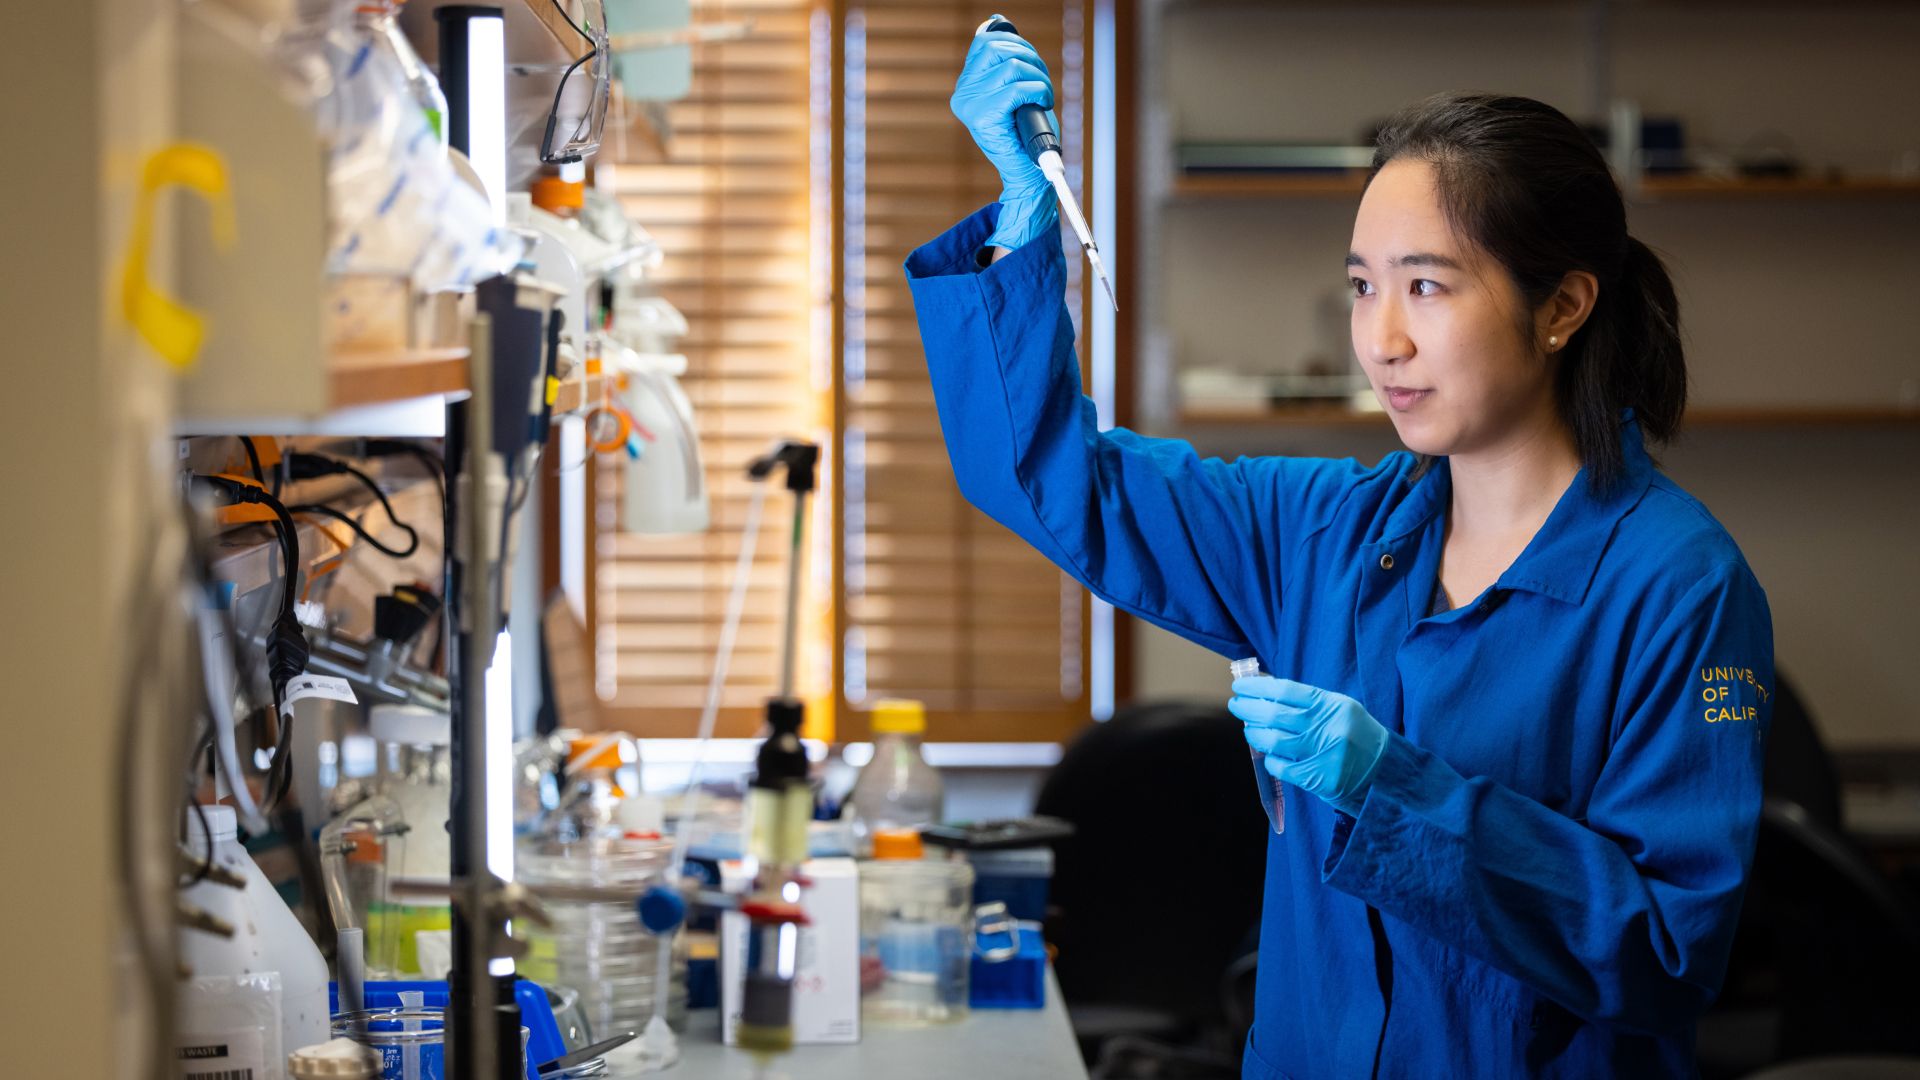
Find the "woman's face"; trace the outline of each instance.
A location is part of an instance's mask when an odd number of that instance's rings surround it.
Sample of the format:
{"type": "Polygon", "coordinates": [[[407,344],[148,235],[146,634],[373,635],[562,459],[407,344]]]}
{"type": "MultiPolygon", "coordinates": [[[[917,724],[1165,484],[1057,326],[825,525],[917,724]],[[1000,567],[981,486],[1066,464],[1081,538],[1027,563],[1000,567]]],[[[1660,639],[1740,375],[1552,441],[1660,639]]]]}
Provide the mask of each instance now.
{"type": "Polygon", "coordinates": [[[1386,165],[1369,185],[1356,217],[1347,267],[1354,296],[1351,317],[1353,347],[1374,391],[1407,448],[1427,455],[1458,455],[1493,448],[1518,431],[1553,416],[1552,367],[1531,337],[1519,328],[1535,321],[1515,283],[1497,262],[1455,236],[1438,202],[1429,164],[1401,158],[1386,165]]]}

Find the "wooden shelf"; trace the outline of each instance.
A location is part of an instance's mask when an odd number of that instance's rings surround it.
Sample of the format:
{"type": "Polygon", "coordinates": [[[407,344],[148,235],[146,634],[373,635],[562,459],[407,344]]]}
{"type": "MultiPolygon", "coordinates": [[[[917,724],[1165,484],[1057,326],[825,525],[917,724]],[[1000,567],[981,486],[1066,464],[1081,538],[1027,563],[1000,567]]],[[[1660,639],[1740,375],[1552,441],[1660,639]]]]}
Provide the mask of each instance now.
{"type": "MultiPolygon", "coordinates": [[[[1734,406],[1690,409],[1683,419],[1682,430],[1693,428],[1885,427],[1920,427],[1920,408],[1849,406],[1805,407],[1734,406]]],[[[1274,425],[1372,427],[1391,424],[1387,412],[1363,411],[1335,405],[1297,405],[1257,412],[1234,409],[1189,408],[1179,411],[1178,422],[1181,427],[1270,426],[1274,425]]]]}
{"type": "Polygon", "coordinates": [[[468,360],[471,352],[465,347],[451,348],[333,353],[329,360],[329,399],[333,408],[356,407],[428,396],[464,393],[468,388],[468,360]]]}
{"type": "MultiPolygon", "coordinates": [[[[1714,178],[1686,175],[1644,177],[1637,197],[1652,199],[1685,198],[1794,198],[1827,199],[1920,197],[1920,179],[1885,177],[1714,178]]],[[[1183,174],[1176,179],[1172,194],[1181,199],[1347,198],[1362,193],[1365,173],[1355,171],[1348,173],[1236,173],[1230,172],[1183,174]]]]}
{"type": "Polygon", "coordinates": [[[1172,193],[1178,198],[1209,199],[1313,198],[1358,196],[1364,188],[1365,172],[1358,170],[1344,172],[1293,173],[1227,172],[1208,172],[1181,174],[1176,179],[1172,193]]]}
{"type": "Polygon", "coordinates": [[[599,403],[606,377],[601,374],[583,375],[562,383],[553,406],[555,416],[575,412],[595,406],[599,403]]]}
{"type": "Polygon", "coordinates": [[[1644,196],[1662,198],[1718,197],[1739,198],[1859,198],[1920,196],[1920,180],[1888,177],[1853,177],[1717,178],[1685,175],[1644,177],[1639,187],[1644,196]]]}
{"type": "Polygon", "coordinates": [[[1180,426],[1258,426],[1279,425],[1365,427],[1388,426],[1390,421],[1386,412],[1358,410],[1343,405],[1329,404],[1300,404],[1258,411],[1229,407],[1212,408],[1196,407],[1182,409],[1179,414],[1180,426]]]}

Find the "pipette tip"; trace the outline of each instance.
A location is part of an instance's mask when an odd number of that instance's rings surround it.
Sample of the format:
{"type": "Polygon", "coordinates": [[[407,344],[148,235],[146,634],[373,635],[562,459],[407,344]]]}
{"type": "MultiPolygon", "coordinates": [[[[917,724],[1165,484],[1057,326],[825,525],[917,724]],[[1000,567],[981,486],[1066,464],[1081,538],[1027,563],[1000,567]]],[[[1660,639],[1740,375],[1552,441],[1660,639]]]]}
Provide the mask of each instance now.
{"type": "Polygon", "coordinates": [[[1117,301],[1111,280],[1095,247],[1089,245],[1084,248],[1090,264],[1105,290],[1113,309],[1117,314],[1118,308],[1117,301]]]}

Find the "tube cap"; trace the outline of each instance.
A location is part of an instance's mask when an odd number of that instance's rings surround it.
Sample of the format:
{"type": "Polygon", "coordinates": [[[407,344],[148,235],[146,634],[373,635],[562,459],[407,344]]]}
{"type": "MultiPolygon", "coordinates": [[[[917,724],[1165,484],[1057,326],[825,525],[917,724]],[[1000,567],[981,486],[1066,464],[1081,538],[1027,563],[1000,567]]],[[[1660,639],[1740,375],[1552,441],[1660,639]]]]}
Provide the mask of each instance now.
{"type": "Polygon", "coordinates": [[[924,846],[918,831],[913,829],[882,829],[874,832],[872,839],[874,860],[914,860],[924,858],[924,846]]]}
{"type": "Polygon", "coordinates": [[[380,1076],[381,1058],[377,1051],[344,1038],[337,1038],[328,1042],[295,1050],[289,1057],[287,1063],[288,1074],[294,1080],[370,1080],[380,1076]]]}
{"type": "Polygon", "coordinates": [[[923,734],[926,726],[925,707],[921,701],[906,699],[884,699],[875,703],[870,713],[871,728],[874,734],[923,734]]]}
{"type": "Polygon", "coordinates": [[[205,843],[203,837],[209,834],[214,844],[237,839],[237,821],[235,808],[219,804],[204,804],[198,812],[191,808],[186,811],[187,835],[196,845],[205,843]],[[201,823],[203,813],[206,829],[202,833],[201,823]]]}
{"type": "Polygon", "coordinates": [[[633,759],[630,753],[630,737],[623,733],[608,732],[599,734],[577,737],[570,740],[566,765],[569,773],[587,769],[618,769],[633,759]]]}

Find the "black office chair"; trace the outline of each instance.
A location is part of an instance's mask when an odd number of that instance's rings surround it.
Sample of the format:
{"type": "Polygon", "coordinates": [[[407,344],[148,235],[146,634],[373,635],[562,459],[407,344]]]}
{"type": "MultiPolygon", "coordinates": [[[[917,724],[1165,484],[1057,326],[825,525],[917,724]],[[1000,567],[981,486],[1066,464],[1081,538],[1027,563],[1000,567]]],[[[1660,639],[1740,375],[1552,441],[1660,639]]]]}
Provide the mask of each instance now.
{"type": "Polygon", "coordinates": [[[1266,820],[1259,804],[1241,724],[1219,704],[1159,703],[1124,707],[1109,721],[1088,727],[1070,744],[1042,788],[1035,811],[1072,822],[1076,834],[1057,845],[1046,938],[1057,948],[1056,971],[1084,1054],[1106,1076],[1238,1076],[1240,1033],[1229,1028],[1219,992],[1224,972],[1252,947],[1263,887],[1266,820]]]}
{"type": "Polygon", "coordinates": [[[1699,1060],[1704,1080],[1743,1076],[1760,1067],[1810,1055],[1920,1053],[1920,987],[1913,976],[1920,970],[1920,908],[1874,868],[1842,832],[1839,776],[1802,701],[1783,676],[1778,680],[1764,779],[1765,798],[1753,868],[1722,994],[1700,1025],[1699,1060]]]}

